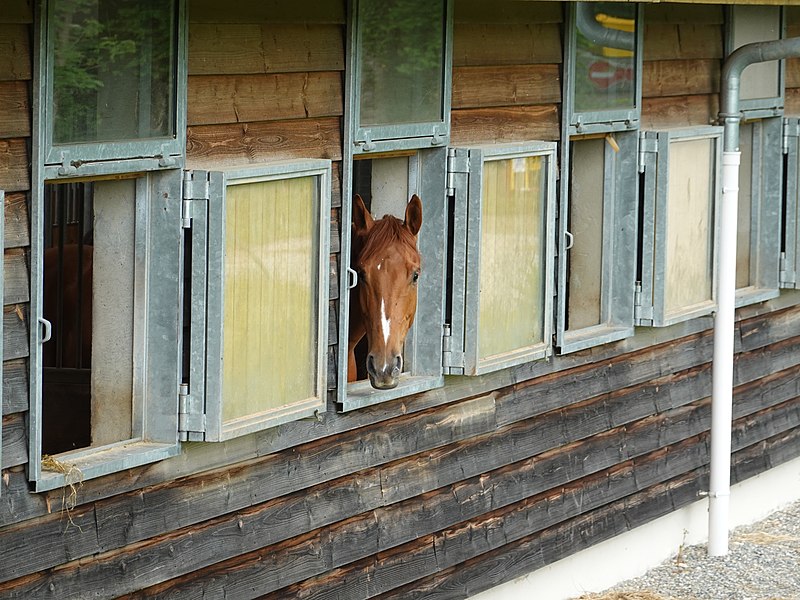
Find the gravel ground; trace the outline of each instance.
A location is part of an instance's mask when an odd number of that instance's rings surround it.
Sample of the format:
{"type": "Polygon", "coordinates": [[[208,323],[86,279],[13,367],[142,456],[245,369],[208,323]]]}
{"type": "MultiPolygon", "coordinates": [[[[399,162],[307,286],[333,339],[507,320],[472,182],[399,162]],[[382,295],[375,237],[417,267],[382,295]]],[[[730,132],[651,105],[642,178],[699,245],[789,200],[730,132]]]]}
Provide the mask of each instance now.
{"type": "Polygon", "coordinates": [[[665,562],[638,578],[626,581],[602,594],[581,595],[582,600],[800,600],[800,502],[799,501],[755,524],[738,528],[732,534],[727,557],[707,557],[706,545],[681,548],[677,556],[665,562]]]}

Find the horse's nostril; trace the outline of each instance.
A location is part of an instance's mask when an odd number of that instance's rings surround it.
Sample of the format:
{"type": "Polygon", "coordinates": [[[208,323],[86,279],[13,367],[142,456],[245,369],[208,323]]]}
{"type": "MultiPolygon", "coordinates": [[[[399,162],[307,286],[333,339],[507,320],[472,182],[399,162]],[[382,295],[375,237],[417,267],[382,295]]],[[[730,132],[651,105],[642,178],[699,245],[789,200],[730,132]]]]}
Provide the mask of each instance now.
{"type": "Polygon", "coordinates": [[[402,371],[402,364],[403,366],[402,356],[398,355],[394,358],[393,372],[393,376],[398,377],[402,371]]]}
{"type": "Polygon", "coordinates": [[[375,365],[374,357],[371,353],[367,357],[367,371],[374,376],[377,375],[377,371],[375,365]]]}

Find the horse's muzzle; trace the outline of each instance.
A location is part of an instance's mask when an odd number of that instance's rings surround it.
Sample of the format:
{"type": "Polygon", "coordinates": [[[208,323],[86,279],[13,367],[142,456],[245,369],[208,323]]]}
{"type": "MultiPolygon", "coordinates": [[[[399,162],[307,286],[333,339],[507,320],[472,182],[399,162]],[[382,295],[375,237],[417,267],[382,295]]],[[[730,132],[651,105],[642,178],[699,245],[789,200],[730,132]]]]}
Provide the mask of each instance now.
{"type": "Polygon", "coordinates": [[[397,355],[390,361],[384,361],[382,366],[378,367],[374,355],[370,354],[367,358],[367,370],[372,387],[383,390],[395,388],[398,384],[402,368],[403,359],[401,355],[397,355]]]}

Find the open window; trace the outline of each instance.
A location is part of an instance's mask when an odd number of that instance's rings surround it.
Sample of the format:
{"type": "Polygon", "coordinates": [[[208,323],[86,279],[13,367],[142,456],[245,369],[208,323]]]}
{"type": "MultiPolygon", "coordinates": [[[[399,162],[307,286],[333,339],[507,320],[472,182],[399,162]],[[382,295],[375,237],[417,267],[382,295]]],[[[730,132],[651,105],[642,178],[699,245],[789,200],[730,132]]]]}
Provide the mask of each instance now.
{"type": "Polygon", "coordinates": [[[453,1],[449,0],[403,2],[399,1],[355,0],[350,4],[348,44],[342,186],[342,238],[339,269],[338,380],[336,403],[338,410],[346,411],[444,385],[441,358],[446,248],[445,180],[449,139],[453,1]],[[351,226],[356,195],[360,196],[373,220],[388,214],[403,220],[407,203],[416,194],[422,201],[422,224],[415,241],[421,264],[416,285],[417,299],[412,324],[399,355],[393,361],[400,373],[393,389],[376,389],[365,374],[367,364],[364,350],[356,348],[355,366],[349,370],[348,341],[351,323],[357,323],[359,284],[357,258],[353,256],[354,234],[351,226]]]}
{"type": "Polygon", "coordinates": [[[576,2],[570,8],[565,39],[565,79],[564,110],[571,134],[583,134],[631,129],[638,128],[641,110],[642,30],[641,8],[631,3],[597,2],[576,2]]]}
{"type": "Polygon", "coordinates": [[[32,263],[41,267],[42,292],[31,300],[34,307],[41,307],[41,328],[32,327],[30,474],[38,490],[64,485],[64,473],[43,468],[43,455],[55,455],[57,463],[73,466],[85,479],[169,457],[177,452],[177,415],[174,409],[178,351],[163,341],[176,339],[178,328],[180,245],[180,171],[175,169],[110,179],[100,178],[77,182],[49,181],[42,186],[42,200],[33,220],[32,263]]]}
{"type": "Polygon", "coordinates": [[[570,176],[562,184],[560,235],[562,248],[559,254],[559,287],[557,321],[557,344],[561,354],[628,337],[634,333],[634,292],[636,269],[636,227],[638,180],[637,166],[638,152],[638,136],[636,132],[620,132],[572,138],[569,143],[567,162],[570,176]]]}
{"type": "Polygon", "coordinates": [[[121,3],[114,0],[93,0],[77,3],[66,0],[48,0],[43,4],[45,17],[40,35],[40,108],[44,130],[42,147],[45,178],[129,172],[180,165],[183,156],[185,113],[179,109],[177,99],[185,95],[185,61],[178,58],[185,53],[184,0],[121,3]]]}
{"type": "Polygon", "coordinates": [[[185,291],[184,336],[186,347],[179,406],[181,439],[220,441],[307,416],[325,408],[326,394],[329,229],[331,172],[330,161],[310,160],[220,172],[188,172],[184,185],[188,284],[185,291]]]}
{"type": "Polygon", "coordinates": [[[451,268],[447,317],[449,333],[445,341],[445,367],[448,374],[477,375],[548,356],[552,350],[552,318],[556,147],[555,143],[540,142],[508,146],[492,146],[451,150],[450,164],[451,198],[451,268]]]}
{"type": "MultiPolygon", "coordinates": [[[[747,118],[780,116],[784,103],[784,61],[769,61],[750,65],[742,73],[740,84],[740,108],[747,118]]],[[[738,48],[748,43],[774,41],[784,38],[784,27],[783,8],[779,6],[757,6],[735,5],[727,8],[726,29],[726,54],[729,55],[738,48]]]]}
{"type": "Polygon", "coordinates": [[[562,122],[561,169],[558,243],[558,287],[556,317],[556,345],[562,354],[628,337],[634,333],[634,298],[636,251],[638,129],[641,109],[642,29],[641,8],[632,4],[579,2],[571,6],[565,32],[564,118],[562,122]]]}
{"type": "Polygon", "coordinates": [[[741,122],[739,143],[741,155],[739,183],[737,230],[737,240],[736,305],[741,306],[776,297],[779,293],[779,269],[781,245],[781,211],[783,175],[782,139],[783,123],[782,118],[765,118],[741,122]]]}
{"type": "Polygon", "coordinates": [[[640,142],[643,165],[641,204],[640,269],[635,308],[637,325],[664,326],[711,313],[716,307],[716,279],[717,249],[722,127],[701,127],[673,130],[642,132],[640,142]]]}

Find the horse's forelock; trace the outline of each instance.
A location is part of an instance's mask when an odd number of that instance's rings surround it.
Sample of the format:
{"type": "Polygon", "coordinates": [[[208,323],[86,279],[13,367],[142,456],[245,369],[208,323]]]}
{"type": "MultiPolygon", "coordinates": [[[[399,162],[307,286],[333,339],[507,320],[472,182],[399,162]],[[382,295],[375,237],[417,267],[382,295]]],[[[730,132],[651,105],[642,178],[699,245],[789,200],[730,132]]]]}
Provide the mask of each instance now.
{"type": "Polygon", "coordinates": [[[419,256],[416,244],[415,236],[407,229],[401,220],[391,215],[386,215],[381,219],[374,222],[365,241],[359,257],[361,261],[366,260],[396,242],[400,242],[404,246],[414,255],[419,256]]]}

